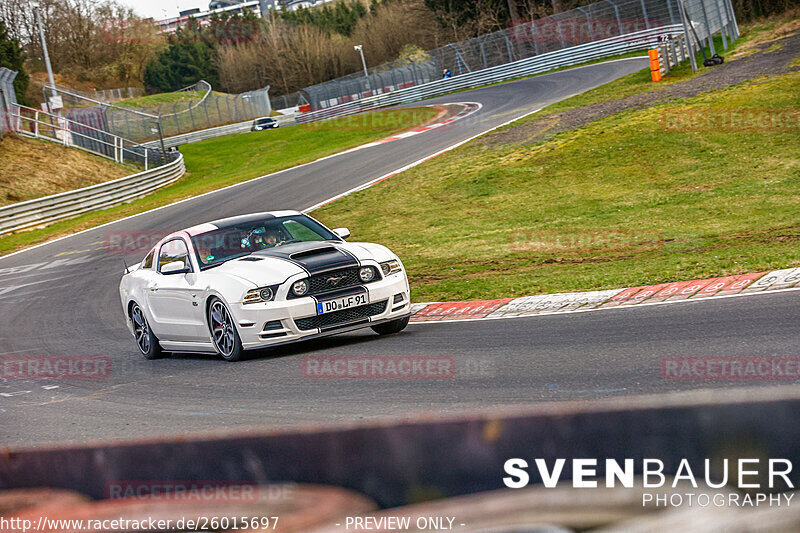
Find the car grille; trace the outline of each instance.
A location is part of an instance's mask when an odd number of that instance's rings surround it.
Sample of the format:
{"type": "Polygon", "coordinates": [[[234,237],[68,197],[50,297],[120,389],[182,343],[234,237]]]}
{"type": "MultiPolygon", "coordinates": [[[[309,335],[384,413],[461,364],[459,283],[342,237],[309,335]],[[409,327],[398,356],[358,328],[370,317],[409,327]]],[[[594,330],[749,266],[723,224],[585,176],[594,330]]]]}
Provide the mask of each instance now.
{"type": "Polygon", "coordinates": [[[324,329],[334,326],[343,325],[361,320],[383,313],[386,310],[388,299],[380,302],[329,313],[295,320],[297,327],[301,330],[309,330],[317,328],[324,329]]]}
{"type": "MultiPolygon", "coordinates": [[[[359,276],[359,267],[353,267],[349,268],[341,269],[325,273],[312,275],[309,280],[309,290],[304,296],[314,295],[337,290],[363,284],[359,276]],[[341,278],[335,282],[328,281],[332,278],[341,278]]],[[[372,279],[376,281],[381,278],[376,271],[376,276],[372,279]]],[[[290,294],[289,298],[294,298],[298,297],[290,294]]]]}

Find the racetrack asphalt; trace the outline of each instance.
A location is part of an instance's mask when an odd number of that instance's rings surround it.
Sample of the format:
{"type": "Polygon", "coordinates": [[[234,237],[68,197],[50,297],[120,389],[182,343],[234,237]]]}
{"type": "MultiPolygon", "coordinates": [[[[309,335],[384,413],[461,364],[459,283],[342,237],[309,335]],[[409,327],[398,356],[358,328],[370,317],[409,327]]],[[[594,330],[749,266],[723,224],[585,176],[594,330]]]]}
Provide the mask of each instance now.
{"type": "MultiPolygon", "coordinates": [[[[412,416],[423,411],[454,412],[476,407],[685,390],[710,386],[729,387],[733,384],[666,380],[661,377],[660,360],[667,356],[800,356],[797,344],[798,292],[792,292],[578,314],[458,323],[413,324],[400,335],[379,338],[368,330],[256,353],[248,360],[231,365],[214,356],[182,354],[151,362],[141,358],[125,326],[117,289],[123,266],[121,257],[101,249],[107,232],[170,231],[217,218],[258,211],[307,208],[529,112],[648,66],[645,58],[592,65],[433,99],[426,103],[479,102],[483,107],[471,116],[446,127],[334,157],[163,208],[0,259],[0,356],[101,356],[109,359],[112,372],[102,379],[37,380],[0,378],[0,444],[15,447],[85,442],[89,440],[183,434],[187,432],[257,428],[412,416]],[[443,358],[453,363],[453,372],[435,379],[329,379],[303,375],[310,357],[388,357],[398,356],[443,358]]],[[[356,242],[359,228],[350,228],[356,242]]]]}

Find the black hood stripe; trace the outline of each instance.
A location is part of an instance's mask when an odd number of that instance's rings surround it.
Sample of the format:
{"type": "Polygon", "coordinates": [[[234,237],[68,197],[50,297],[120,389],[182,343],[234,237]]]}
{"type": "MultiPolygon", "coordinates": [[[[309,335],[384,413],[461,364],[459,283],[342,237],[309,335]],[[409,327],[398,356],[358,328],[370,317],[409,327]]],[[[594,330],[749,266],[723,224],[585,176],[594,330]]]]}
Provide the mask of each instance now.
{"type": "Polygon", "coordinates": [[[303,269],[310,275],[337,269],[360,266],[360,262],[353,254],[341,249],[329,242],[305,242],[285,245],[258,251],[253,254],[283,259],[291,262],[303,269]],[[320,253],[312,253],[318,249],[320,253]],[[301,257],[291,257],[298,255],[301,257]]]}

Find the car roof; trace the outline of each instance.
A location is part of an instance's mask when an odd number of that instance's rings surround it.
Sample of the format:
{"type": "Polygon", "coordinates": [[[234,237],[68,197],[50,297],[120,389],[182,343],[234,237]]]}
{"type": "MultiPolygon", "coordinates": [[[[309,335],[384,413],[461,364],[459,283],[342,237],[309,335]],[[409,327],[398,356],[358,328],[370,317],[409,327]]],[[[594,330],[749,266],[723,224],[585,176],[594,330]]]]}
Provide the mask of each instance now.
{"type": "Polygon", "coordinates": [[[297,215],[302,214],[298,211],[292,210],[284,210],[280,211],[265,212],[242,215],[220,219],[194,226],[185,230],[183,230],[191,236],[197,235],[201,233],[218,229],[223,229],[251,222],[273,218],[297,215]]]}

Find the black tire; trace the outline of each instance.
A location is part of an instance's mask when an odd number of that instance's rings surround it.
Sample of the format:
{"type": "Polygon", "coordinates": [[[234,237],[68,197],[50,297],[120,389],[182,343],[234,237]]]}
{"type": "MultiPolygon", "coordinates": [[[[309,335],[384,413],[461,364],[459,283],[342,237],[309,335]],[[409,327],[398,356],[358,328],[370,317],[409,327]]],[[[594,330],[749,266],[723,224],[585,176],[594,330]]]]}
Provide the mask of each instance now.
{"type": "Polygon", "coordinates": [[[223,302],[219,298],[213,297],[209,303],[207,313],[207,321],[211,335],[212,341],[218,353],[227,361],[235,362],[240,360],[244,352],[240,338],[231,314],[223,302]]]}
{"type": "Polygon", "coordinates": [[[398,333],[407,327],[410,317],[406,316],[406,317],[372,326],[371,329],[380,335],[386,335],[398,333]]]}
{"type": "Polygon", "coordinates": [[[138,304],[133,303],[130,308],[130,318],[133,326],[137,347],[145,359],[151,360],[161,358],[164,354],[159,341],[150,328],[145,316],[138,304]]]}

